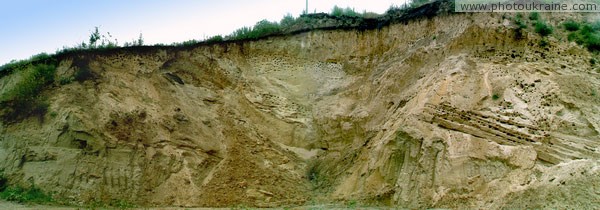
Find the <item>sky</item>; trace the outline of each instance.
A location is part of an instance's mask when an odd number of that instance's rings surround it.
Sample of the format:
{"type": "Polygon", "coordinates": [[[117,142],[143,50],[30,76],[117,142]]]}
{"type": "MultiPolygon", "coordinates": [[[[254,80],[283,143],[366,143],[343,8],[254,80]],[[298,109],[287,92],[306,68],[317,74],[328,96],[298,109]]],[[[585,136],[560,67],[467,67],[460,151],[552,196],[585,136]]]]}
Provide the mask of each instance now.
{"type": "MultiPolygon", "coordinates": [[[[193,39],[200,40],[216,35],[226,35],[243,26],[251,26],[261,20],[279,21],[285,15],[289,13],[296,17],[305,10],[306,0],[93,0],[0,0],[0,66],[13,60],[26,59],[33,55],[44,52],[53,53],[64,47],[72,47],[77,44],[88,40],[91,32],[98,26],[101,34],[109,33],[121,44],[135,40],[142,34],[144,43],[150,45],[158,43],[169,44],[193,39]]],[[[334,5],[353,8],[358,12],[367,11],[379,13],[383,13],[392,5],[402,5],[405,0],[309,0],[309,12],[330,12],[334,5]]]]}

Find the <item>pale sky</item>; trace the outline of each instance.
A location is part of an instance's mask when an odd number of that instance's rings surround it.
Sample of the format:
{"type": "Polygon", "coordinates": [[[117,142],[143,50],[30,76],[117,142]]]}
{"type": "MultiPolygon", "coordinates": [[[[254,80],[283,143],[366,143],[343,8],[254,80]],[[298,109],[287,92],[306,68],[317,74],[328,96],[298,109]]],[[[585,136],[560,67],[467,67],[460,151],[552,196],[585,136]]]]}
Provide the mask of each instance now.
{"type": "MultiPolygon", "coordinates": [[[[297,17],[305,8],[305,0],[219,0],[215,1],[202,0],[44,0],[0,0],[0,66],[14,59],[25,59],[42,52],[53,53],[65,46],[73,46],[83,41],[87,42],[89,35],[95,26],[99,26],[102,34],[109,32],[118,40],[119,44],[136,39],[142,33],[145,43],[148,44],[181,42],[193,39],[201,40],[208,36],[229,34],[236,29],[245,26],[251,26],[263,19],[267,19],[271,21],[279,21],[287,12],[297,17]]],[[[383,14],[391,5],[402,5],[405,0],[309,0],[309,12],[330,12],[334,5],[354,8],[356,12],[369,11],[383,14]]]]}

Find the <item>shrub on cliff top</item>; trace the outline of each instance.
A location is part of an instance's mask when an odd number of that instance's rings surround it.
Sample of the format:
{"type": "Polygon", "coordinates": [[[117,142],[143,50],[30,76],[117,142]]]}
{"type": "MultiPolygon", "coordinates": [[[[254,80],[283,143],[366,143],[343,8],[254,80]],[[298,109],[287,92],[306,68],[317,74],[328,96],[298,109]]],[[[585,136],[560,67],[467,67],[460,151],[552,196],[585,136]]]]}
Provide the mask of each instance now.
{"type": "Polygon", "coordinates": [[[343,16],[347,16],[354,17],[359,16],[359,13],[355,12],[354,9],[350,8],[351,7],[344,8],[338,7],[336,4],[332,10],[332,11],[330,14],[333,16],[339,17],[343,16]]]}
{"type": "Polygon", "coordinates": [[[255,39],[263,37],[280,33],[281,29],[280,25],[276,22],[271,22],[267,20],[263,20],[256,23],[254,27],[243,27],[233,32],[229,37],[234,40],[255,39]]]}

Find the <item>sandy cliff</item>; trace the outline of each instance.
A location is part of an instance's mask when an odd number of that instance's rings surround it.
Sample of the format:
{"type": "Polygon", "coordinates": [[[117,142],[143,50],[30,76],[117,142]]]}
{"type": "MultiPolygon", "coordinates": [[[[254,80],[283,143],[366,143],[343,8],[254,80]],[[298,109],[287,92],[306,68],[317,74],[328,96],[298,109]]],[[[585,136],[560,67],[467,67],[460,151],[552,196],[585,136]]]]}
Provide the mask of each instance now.
{"type": "MultiPolygon", "coordinates": [[[[591,53],[574,43],[550,37],[548,46],[539,46],[540,36],[530,31],[520,38],[515,35],[515,25],[498,13],[488,14],[457,14],[418,19],[375,30],[316,30],[289,36],[279,36],[253,41],[204,45],[183,49],[118,50],[107,53],[87,53],[65,57],[58,68],[57,75],[72,75],[83,70],[91,73],[86,80],[46,89],[43,94],[49,97],[49,112],[41,118],[29,118],[17,123],[5,123],[0,126],[0,169],[13,184],[34,185],[58,198],[79,202],[122,200],[146,206],[281,206],[354,201],[370,205],[389,205],[413,208],[438,207],[461,208],[577,208],[598,208],[600,204],[600,134],[600,76],[597,64],[590,63],[591,53]]],[[[1,79],[3,87],[20,78],[16,72],[1,79]]],[[[558,24],[564,16],[547,16],[551,23],[558,24]]]]}

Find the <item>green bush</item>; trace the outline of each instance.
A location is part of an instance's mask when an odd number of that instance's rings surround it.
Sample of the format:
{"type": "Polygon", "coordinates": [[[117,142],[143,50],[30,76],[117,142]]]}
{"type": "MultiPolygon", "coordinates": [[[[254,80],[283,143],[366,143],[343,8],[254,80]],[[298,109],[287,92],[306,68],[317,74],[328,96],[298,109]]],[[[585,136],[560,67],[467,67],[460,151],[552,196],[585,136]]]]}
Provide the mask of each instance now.
{"type": "Polygon", "coordinates": [[[264,20],[257,22],[253,28],[251,38],[258,38],[260,37],[274,34],[279,33],[281,28],[277,22],[271,22],[267,20],[264,20]]]}
{"type": "Polygon", "coordinates": [[[349,7],[345,8],[346,9],[336,6],[335,5],[330,14],[330,15],[338,17],[345,16],[355,17],[360,16],[360,14],[354,11],[355,10],[349,7]]]}
{"type": "Polygon", "coordinates": [[[600,35],[597,31],[586,36],[584,41],[585,45],[589,50],[594,51],[600,51],[600,35]]]}
{"type": "Polygon", "coordinates": [[[342,16],[344,13],[344,9],[340,7],[339,8],[336,4],[332,10],[330,14],[333,16],[342,16]]]}
{"type": "Polygon", "coordinates": [[[538,20],[539,18],[539,13],[535,12],[533,12],[529,15],[529,19],[532,20],[538,20]]]}
{"type": "Polygon", "coordinates": [[[535,25],[535,32],[536,32],[542,36],[547,36],[553,33],[553,27],[549,25],[542,21],[537,21],[535,25]]]}
{"type": "Polygon", "coordinates": [[[563,23],[564,28],[568,31],[572,31],[571,32],[579,30],[580,26],[579,23],[576,22],[572,20],[570,20],[563,23]]]}
{"type": "Polygon", "coordinates": [[[232,39],[236,40],[240,40],[249,38],[249,33],[251,32],[251,28],[247,27],[242,27],[233,32],[230,36],[232,39]]]}
{"type": "Polygon", "coordinates": [[[574,41],[578,44],[583,45],[589,49],[587,50],[594,51],[600,51],[600,27],[596,28],[595,25],[597,25],[596,23],[592,24],[586,23],[582,23],[584,24],[580,24],[579,30],[569,33],[568,37],[567,37],[569,41],[574,41]]]}
{"type": "Polygon", "coordinates": [[[8,187],[3,190],[0,194],[0,198],[5,200],[10,201],[21,203],[48,203],[53,201],[52,197],[46,194],[39,189],[34,186],[28,189],[17,187],[8,187]]]}
{"type": "Polygon", "coordinates": [[[234,40],[255,39],[263,37],[280,33],[281,29],[280,25],[276,22],[271,22],[267,20],[263,20],[256,23],[254,27],[250,28],[251,27],[243,27],[233,32],[229,37],[234,40]]]}
{"type": "Polygon", "coordinates": [[[215,35],[217,36],[213,36],[205,40],[205,42],[210,43],[222,42],[224,40],[222,36],[220,35],[215,35]]]}
{"type": "Polygon", "coordinates": [[[288,14],[285,15],[280,22],[280,24],[282,28],[286,28],[290,27],[294,24],[296,20],[292,15],[288,13],[288,14]]]}

